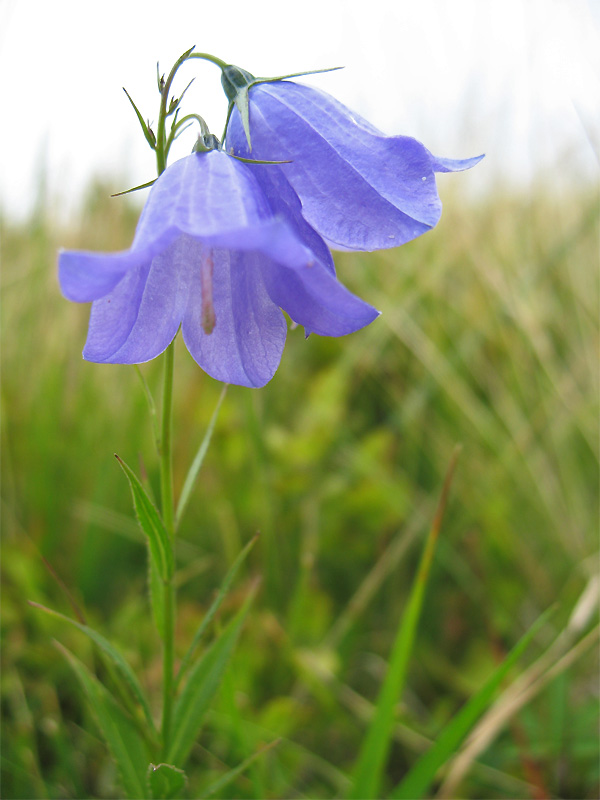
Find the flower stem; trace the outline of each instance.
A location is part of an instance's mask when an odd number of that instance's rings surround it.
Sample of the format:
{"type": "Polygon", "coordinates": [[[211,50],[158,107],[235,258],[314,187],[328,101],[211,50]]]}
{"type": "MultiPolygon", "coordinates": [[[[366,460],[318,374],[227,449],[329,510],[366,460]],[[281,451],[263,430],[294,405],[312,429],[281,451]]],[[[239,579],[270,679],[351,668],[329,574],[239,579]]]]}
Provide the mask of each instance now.
{"type": "MultiPolygon", "coordinates": [[[[161,494],[161,506],[163,522],[169,535],[171,547],[173,547],[174,529],[174,513],[172,467],[172,410],[174,359],[174,339],[165,352],[160,459],[161,494]]],[[[164,758],[169,748],[173,697],[174,647],[175,619],[175,589],[172,575],[165,581],[164,602],[163,676],[162,748],[164,758]]]]}

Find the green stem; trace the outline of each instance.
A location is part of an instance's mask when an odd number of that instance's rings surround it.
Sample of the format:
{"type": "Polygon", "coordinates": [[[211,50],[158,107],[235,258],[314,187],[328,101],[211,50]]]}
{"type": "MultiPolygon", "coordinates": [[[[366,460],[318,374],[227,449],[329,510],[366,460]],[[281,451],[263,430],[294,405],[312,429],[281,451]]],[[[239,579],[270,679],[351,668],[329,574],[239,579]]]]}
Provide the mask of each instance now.
{"type": "MultiPolygon", "coordinates": [[[[170,544],[173,548],[174,528],[174,513],[172,467],[172,409],[174,358],[174,339],[165,352],[165,359],[160,460],[161,490],[161,505],[163,521],[170,538],[170,544]]],[[[164,601],[163,677],[162,745],[164,755],[168,751],[170,740],[173,697],[175,611],[175,589],[173,581],[173,575],[169,574],[165,584],[164,601]]]]}
{"type": "Polygon", "coordinates": [[[175,338],[165,351],[161,438],[160,459],[161,494],[161,505],[163,521],[168,533],[173,537],[174,529],[173,479],[172,474],[172,406],[175,338]]]}

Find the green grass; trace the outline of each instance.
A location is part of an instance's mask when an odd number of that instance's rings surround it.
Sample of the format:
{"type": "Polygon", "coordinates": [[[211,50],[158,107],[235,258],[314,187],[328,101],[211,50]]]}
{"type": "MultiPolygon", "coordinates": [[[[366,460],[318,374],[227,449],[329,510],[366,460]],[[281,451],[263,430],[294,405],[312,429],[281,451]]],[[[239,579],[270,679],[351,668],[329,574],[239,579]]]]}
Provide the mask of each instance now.
{"type": "MultiPolygon", "coordinates": [[[[394,726],[381,792],[387,797],[540,615],[554,603],[558,606],[504,682],[496,706],[487,709],[457,763],[438,772],[434,785],[441,796],[473,798],[594,798],[599,796],[595,627],[598,531],[598,200],[591,193],[559,197],[542,185],[530,196],[498,196],[467,207],[457,185],[436,230],[396,251],[337,257],[338,274],[346,284],[384,313],[371,327],[346,339],[324,339],[291,329],[280,370],[264,390],[229,389],[181,529],[178,557],[180,583],[177,658],[182,657],[232,562],[257,530],[261,534],[223,605],[226,620],[241,606],[257,574],[263,578],[228,674],[191,758],[189,797],[215,787],[214,798],[345,797],[377,698],[454,447],[462,446],[394,726]],[[222,787],[222,778],[247,758],[249,768],[222,787]],[[278,738],[280,742],[252,761],[253,754],[278,738]]],[[[47,559],[86,613],[87,622],[120,647],[159,709],[161,661],[147,600],[145,551],[131,512],[130,490],[112,453],[136,468],[142,462],[156,494],[160,486],[146,399],[134,368],[86,364],[81,359],[89,309],[64,302],[55,283],[56,252],[59,245],[111,250],[129,245],[137,215],[126,199],[109,200],[107,190],[95,189],[76,224],[65,230],[40,211],[26,225],[2,225],[3,337],[3,548],[2,795],[7,798],[118,797],[115,772],[63,656],[51,645],[54,637],[89,665],[94,663],[90,642],[74,628],[27,605],[28,599],[71,615],[69,601],[42,562],[47,559]]],[[[179,494],[222,389],[201,371],[178,342],[175,370],[175,488],[179,494]]],[[[151,362],[141,370],[158,399],[162,365],[151,362]]]]}

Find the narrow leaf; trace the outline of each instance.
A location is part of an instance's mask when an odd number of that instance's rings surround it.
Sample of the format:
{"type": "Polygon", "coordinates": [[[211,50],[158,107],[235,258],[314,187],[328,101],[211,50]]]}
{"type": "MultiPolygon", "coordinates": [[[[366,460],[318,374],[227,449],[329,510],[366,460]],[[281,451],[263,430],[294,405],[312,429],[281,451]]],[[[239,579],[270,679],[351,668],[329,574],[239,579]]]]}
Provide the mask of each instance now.
{"type": "Polygon", "coordinates": [[[552,607],[539,617],[530,629],[519,641],[483,685],[448,723],[429,750],[421,757],[393,792],[391,797],[406,800],[417,800],[425,794],[433,782],[439,768],[449,760],[478,719],[491,704],[501,683],[554,610],[552,607]]]}
{"type": "Polygon", "coordinates": [[[129,481],[132,492],[135,511],[141,528],[147,538],[152,561],[156,567],[158,575],[165,581],[173,575],[173,555],[170,538],[157,510],[149,498],[141,483],[135,474],[130,468],[119,456],[114,454],[118,461],[129,481]]]}
{"type": "Polygon", "coordinates": [[[162,763],[157,765],[149,764],[147,775],[147,782],[152,798],[159,800],[166,800],[182,796],[182,791],[185,787],[187,783],[187,777],[183,771],[169,764],[162,763]]]}
{"type": "Polygon", "coordinates": [[[408,601],[393,647],[389,662],[387,673],[381,688],[374,715],[364,740],[354,772],[352,789],[349,794],[351,800],[380,797],[379,790],[383,771],[389,750],[394,724],[395,708],[402,691],[413,646],[427,582],[453,475],[460,448],[456,448],[449,464],[435,517],[427,539],[408,601]]]}
{"type": "Polygon", "coordinates": [[[221,604],[226,596],[235,577],[240,567],[257,540],[258,533],[243,549],[234,562],[228,571],[218,593],[202,621],[195,635],[189,648],[182,660],[176,680],[175,685],[176,689],[182,676],[188,668],[196,648],[215,616],[221,604]]]}
{"type": "Polygon", "coordinates": [[[212,437],[219,411],[226,394],[227,388],[227,384],[225,384],[222,390],[199,448],[187,474],[178,504],[175,519],[175,529],[176,531],[189,501],[190,495],[202,465],[212,437]]]}
{"type": "Polygon", "coordinates": [[[111,197],[116,197],[121,196],[143,189],[147,188],[153,185],[156,181],[156,179],[152,179],[152,180],[141,185],[126,190],[111,194],[111,197]]]}
{"type": "Polygon", "coordinates": [[[238,613],[198,661],[192,670],[183,691],[176,704],[172,728],[174,733],[167,757],[167,761],[179,765],[183,765],[196,739],[202,725],[204,715],[219,686],[221,679],[226,668],[238,637],[240,630],[255,592],[251,592],[248,598],[238,613]]]}
{"type": "Polygon", "coordinates": [[[130,798],[143,798],[147,796],[145,781],[149,757],[143,740],[137,731],[133,722],[120,706],[112,695],[84,665],[72,653],[57,642],[54,642],[69,662],[82,686],[91,705],[100,729],[114,758],[119,770],[124,789],[130,798]]]}
{"type": "Polygon", "coordinates": [[[202,794],[202,798],[207,798],[220,791],[244,772],[261,756],[281,742],[281,739],[276,739],[262,747],[235,767],[230,770],[224,775],[211,784],[202,794]]]}
{"type": "Polygon", "coordinates": [[[144,120],[142,116],[131,97],[125,88],[123,86],[123,89],[129,100],[135,112],[139,122],[141,126],[145,137],[148,143],[152,149],[155,149],[156,141],[155,137],[144,120]]]}
{"type": "Polygon", "coordinates": [[[104,636],[88,626],[80,623],[61,613],[33,601],[29,601],[30,605],[70,624],[90,638],[115,666],[119,674],[123,679],[142,708],[147,723],[152,734],[157,736],[156,730],[144,692],[134,672],[122,655],[104,636]]]}

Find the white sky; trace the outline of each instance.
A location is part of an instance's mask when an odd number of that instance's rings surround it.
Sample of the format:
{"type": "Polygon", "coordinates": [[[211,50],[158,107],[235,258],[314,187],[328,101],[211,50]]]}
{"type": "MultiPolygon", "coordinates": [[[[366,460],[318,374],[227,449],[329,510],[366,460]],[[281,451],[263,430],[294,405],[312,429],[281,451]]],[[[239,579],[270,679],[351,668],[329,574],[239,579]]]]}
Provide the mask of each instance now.
{"type": "MultiPolygon", "coordinates": [[[[303,79],[328,91],[386,132],[414,135],[439,156],[464,157],[486,152],[485,162],[460,178],[467,191],[492,190],[508,180],[528,184],[539,171],[546,173],[550,185],[598,179],[600,102],[600,0],[311,0],[228,0],[224,3],[202,0],[101,0],[0,0],[0,73],[3,83],[0,135],[0,211],[11,217],[20,217],[35,204],[42,169],[47,175],[47,193],[57,213],[75,213],[81,193],[93,175],[106,177],[115,191],[148,181],[155,176],[154,156],[148,147],[121,87],[125,86],[145,117],[155,121],[159,105],[155,81],[156,60],[167,73],[179,54],[193,45],[262,76],[344,64],[344,71],[303,79]]],[[[221,136],[226,106],[217,68],[194,60],[179,71],[179,91],[194,74],[197,80],[184,101],[183,113],[200,112],[217,135],[221,136]]],[[[190,152],[196,133],[189,131],[172,151],[172,160],[190,152]]]]}

